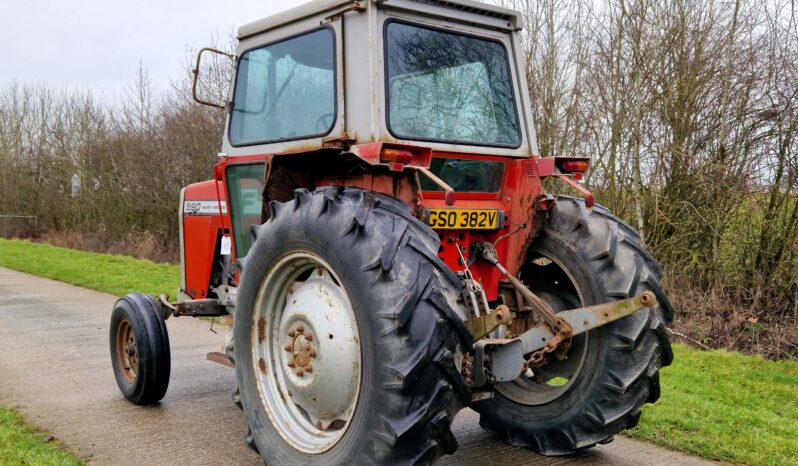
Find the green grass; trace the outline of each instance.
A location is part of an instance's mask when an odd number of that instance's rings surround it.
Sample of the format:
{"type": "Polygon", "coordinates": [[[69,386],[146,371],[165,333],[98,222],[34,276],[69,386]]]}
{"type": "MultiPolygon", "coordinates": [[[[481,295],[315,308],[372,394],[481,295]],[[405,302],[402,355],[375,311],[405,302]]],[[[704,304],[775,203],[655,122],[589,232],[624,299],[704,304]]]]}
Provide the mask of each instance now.
{"type": "MultiPolygon", "coordinates": [[[[639,427],[625,433],[630,436],[677,450],[725,462],[756,465],[798,465],[798,361],[767,361],[760,358],[722,351],[703,352],[683,345],[674,345],[675,362],[661,372],[662,396],[658,404],[646,406],[639,427]]],[[[132,291],[152,293],[173,293],[179,282],[179,268],[173,265],[161,264],[125,257],[83,252],[24,241],[0,239],[0,266],[6,267],[59,280],[116,295],[122,295],[132,291]]],[[[13,443],[9,454],[0,447],[0,461],[14,451],[13,443]]],[[[16,430],[28,432],[16,418],[16,430]]],[[[12,461],[24,453],[16,453],[12,461]]]]}
{"type": "Polygon", "coordinates": [[[14,411],[0,406],[0,464],[5,466],[28,465],[80,465],[84,463],[55,441],[48,441],[48,436],[24,424],[22,416],[14,411]]]}
{"type": "Polygon", "coordinates": [[[701,351],[682,345],[674,345],[675,357],[673,365],[661,371],[662,397],[656,405],[646,405],[639,427],[625,434],[670,448],[725,462],[756,465],[798,465],[798,361],[768,361],[761,358],[723,351],[701,351]]]}
{"type": "Polygon", "coordinates": [[[135,291],[152,294],[167,294],[174,296],[180,282],[179,266],[136,259],[131,257],[87,252],[21,240],[0,239],[0,266],[119,296],[135,291]]]}

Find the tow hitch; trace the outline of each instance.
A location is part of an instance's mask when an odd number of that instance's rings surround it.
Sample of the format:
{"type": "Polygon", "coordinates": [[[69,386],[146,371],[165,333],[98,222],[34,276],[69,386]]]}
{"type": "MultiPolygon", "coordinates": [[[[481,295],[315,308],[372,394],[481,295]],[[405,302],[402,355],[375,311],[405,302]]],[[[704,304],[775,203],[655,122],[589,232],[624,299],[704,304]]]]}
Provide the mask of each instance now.
{"type": "MultiPolygon", "coordinates": [[[[505,276],[513,287],[517,289],[528,303],[540,312],[544,320],[515,338],[509,339],[496,339],[484,338],[477,341],[474,346],[473,383],[476,386],[517,379],[526,369],[540,364],[547,353],[553,352],[561,343],[567,339],[632,314],[643,308],[652,307],[658,303],[653,292],[647,291],[628,299],[602,304],[569,310],[557,313],[542,299],[536,295],[519,280],[510,274],[498,261],[493,247],[488,243],[482,243],[482,258],[496,266],[505,276]]],[[[480,338],[508,320],[505,311],[498,309],[490,315],[497,314],[490,321],[480,325],[470,322],[478,319],[471,319],[467,324],[476,338],[480,338]]]]}

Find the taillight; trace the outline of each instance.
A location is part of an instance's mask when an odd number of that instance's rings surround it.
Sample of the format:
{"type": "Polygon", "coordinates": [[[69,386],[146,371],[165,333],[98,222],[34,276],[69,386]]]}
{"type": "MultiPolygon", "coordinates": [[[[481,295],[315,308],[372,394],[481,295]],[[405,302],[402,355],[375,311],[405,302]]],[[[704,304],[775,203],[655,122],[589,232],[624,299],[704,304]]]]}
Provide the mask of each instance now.
{"type": "Polygon", "coordinates": [[[560,168],[562,172],[575,173],[581,173],[587,171],[589,164],[587,161],[566,160],[560,163],[560,168]]]}
{"type": "Polygon", "coordinates": [[[410,164],[413,158],[413,153],[408,150],[392,148],[384,148],[381,152],[381,161],[386,162],[396,162],[402,164],[410,164]]]}

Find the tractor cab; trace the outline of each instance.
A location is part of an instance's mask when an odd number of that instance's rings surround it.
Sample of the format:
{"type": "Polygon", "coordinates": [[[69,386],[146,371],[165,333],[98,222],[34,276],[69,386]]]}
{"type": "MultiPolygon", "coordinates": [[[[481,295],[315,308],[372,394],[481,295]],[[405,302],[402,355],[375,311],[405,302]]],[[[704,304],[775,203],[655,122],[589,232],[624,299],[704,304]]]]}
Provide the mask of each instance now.
{"type": "Polygon", "coordinates": [[[239,28],[236,71],[229,102],[230,110],[222,151],[230,157],[263,153],[278,154],[305,152],[312,148],[345,145],[357,153],[359,146],[372,143],[421,145],[434,151],[516,157],[528,157],[537,153],[518,35],[522,22],[514,11],[465,0],[450,2],[318,0],[239,28]]]}

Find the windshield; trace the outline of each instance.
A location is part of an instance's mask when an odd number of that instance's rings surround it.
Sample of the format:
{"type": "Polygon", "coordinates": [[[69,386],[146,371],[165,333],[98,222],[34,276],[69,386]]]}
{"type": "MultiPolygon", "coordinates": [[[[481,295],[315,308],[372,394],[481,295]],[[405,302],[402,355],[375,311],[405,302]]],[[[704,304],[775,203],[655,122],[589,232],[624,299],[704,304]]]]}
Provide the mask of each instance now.
{"type": "Polygon", "coordinates": [[[229,131],[231,144],[236,146],[325,135],[331,130],[335,117],[335,80],[333,35],[330,29],[326,28],[244,53],[239,62],[229,131]]]}
{"type": "Polygon", "coordinates": [[[500,42],[392,21],[386,27],[386,51],[388,82],[388,126],[394,137],[421,140],[437,140],[458,143],[517,147],[520,143],[520,134],[506,49],[500,42]]]}

